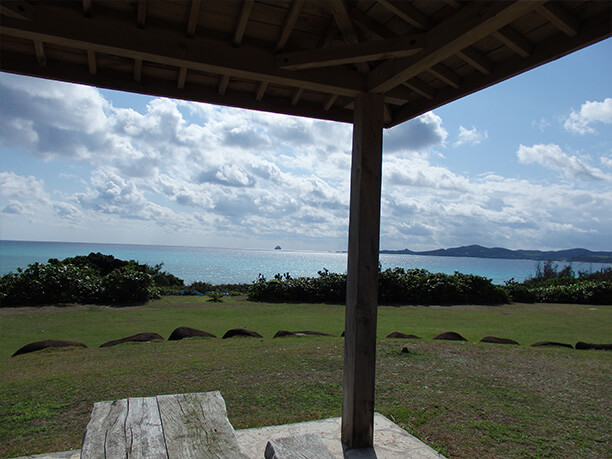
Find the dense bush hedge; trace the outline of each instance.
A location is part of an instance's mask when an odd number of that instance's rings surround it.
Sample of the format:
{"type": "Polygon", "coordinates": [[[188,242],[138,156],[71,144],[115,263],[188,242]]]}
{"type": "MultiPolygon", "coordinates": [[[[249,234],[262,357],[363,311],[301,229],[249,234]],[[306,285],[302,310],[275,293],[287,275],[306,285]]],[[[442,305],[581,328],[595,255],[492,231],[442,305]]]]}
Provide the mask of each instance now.
{"type": "Polygon", "coordinates": [[[579,272],[577,277],[570,264],[560,269],[557,264],[549,260],[542,264],[538,264],[535,275],[522,283],[518,283],[513,280],[506,282],[505,289],[513,302],[533,303],[535,302],[546,303],[593,304],[612,304],[612,268],[604,268],[595,272],[579,272]]]}
{"type": "Polygon", "coordinates": [[[47,264],[41,263],[30,264],[25,270],[18,269],[16,273],[10,273],[0,278],[0,306],[10,306],[67,303],[93,303],[120,304],[142,302],[158,297],[158,286],[182,286],[184,281],[174,276],[161,271],[161,264],[154,267],[138,263],[132,260],[126,261],[98,253],[92,253],[87,256],[72,257],[64,260],[50,259],[47,264]]]}
{"type": "MultiPolygon", "coordinates": [[[[416,304],[500,304],[509,302],[509,297],[501,287],[493,285],[489,279],[478,276],[457,273],[450,275],[439,273],[432,274],[425,270],[415,269],[406,271],[400,267],[379,272],[378,283],[378,293],[379,303],[387,305],[416,304]]],[[[319,277],[309,278],[292,278],[288,273],[284,275],[277,274],[274,279],[267,280],[262,276],[252,285],[248,296],[250,300],[273,302],[318,302],[342,304],[346,301],[346,275],[330,273],[325,270],[319,272],[319,277]]]]}

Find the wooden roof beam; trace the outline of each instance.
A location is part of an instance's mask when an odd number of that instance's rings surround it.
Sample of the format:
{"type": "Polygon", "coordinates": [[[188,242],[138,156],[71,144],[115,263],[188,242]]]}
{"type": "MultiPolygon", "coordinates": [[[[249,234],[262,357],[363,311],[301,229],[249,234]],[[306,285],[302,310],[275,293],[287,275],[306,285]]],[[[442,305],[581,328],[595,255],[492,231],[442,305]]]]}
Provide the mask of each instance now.
{"type": "Polygon", "coordinates": [[[291,104],[292,106],[296,106],[300,100],[301,97],[304,91],[304,89],[302,88],[296,88],[293,93],[291,99],[291,104]]]}
{"type": "Polygon", "coordinates": [[[33,9],[32,5],[27,2],[23,0],[18,1],[4,2],[0,3],[0,14],[9,17],[22,20],[31,20],[32,16],[33,9]]]}
{"type": "Polygon", "coordinates": [[[191,0],[191,6],[188,18],[187,30],[186,32],[187,36],[191,38],[195,36],[196,31],[199,20],[199,15],[201,3],[201,0],[191,0]]]}
{"type": "Polygon", "coordinates": [[[404,83],[404,85],[411,89],[418,94],[425,98],[429,100],[433,99],[435,95],[435,91],[428,85],[421,80],[417,78],[412,78],[404,83]]]}
{"type": "Polygon", "coordinates": [[[458,88],[461,82],[461,77],[444,65],[442,64],[437,64],[427,70],[436,77],[454,88],[458,88]]]}
{"type": "MultiPolygon", "coordinates": [[[[327,3],[331,11],[335,21],[342,35],[344,40],[347,45],[359,45],[360,41],[352,20],[349,15],[348,10],[343,0],[328,0],[327,3]]],[[[367,73],[370,68],[365,62],[359,61],[356,64],[358,70],[363,73],[367,73]]]]}
{"type": "Polygon", "coordinates": [[[532,43],[519,33],[509,26],[505,26],[492,34],[505,45],[522,57],[527,57],[531,54],[532,43]]]}
{"type": "Polygon", "coordinates": [[[237,47],[241,44],[248,22],[254,2],[254,0],[244,0],[240,16],[237,27],[235,31],[233,43],[237,47]]]}
{"type": "Polygon", "coordinates": [[[137,58],[135,59],[134,70],[134,80],[139,83],[141,82],[142,78],[142,66],[143,62],[142,59],[137,58]]]}
{"type": "Polygon", "coordinates": [[[560,30],[567,35],[571,37],[577,35],[580,29],[580,25],[577,19],[561,5],[557,3],[550,2],[542,5],[538,5],[537,12],[553,24],[560,30]]]}
{"type": "Polygon", "coordinates": [[[86,17],[91,17],[92,15],[92,0],[82,0],[82,2],[83,12],[86,17]]]}
{"type": "Polygon", "coordinates": [[[188,69],[185,67],[181,67],[179,70],[177,82],[177,88],[180,89],[184,89],[185,86],[187,73],[188,69]]]}
{"type": "Polygon", "coordinates": [[[437,64],[508,24],[525,14],[538,5],[537,1],[520,1],[516,2],[473,2],[463,7],[446,20],[427,32],[427,41],[425,49],[412,57],[396,59],[385,62],[373,70],[368,76],[368,90],[372,92],[385,92],[437,64]]]}
{"type": "Polygon", "coordinates": [[[395,38],[398,36],[385,26],[379,23],[363,12],[357,8],[355,7],[349,9],[349,14],[353,21],[363,28],[382,39],[390,39],[395,38]]]}
{"type": "Polygon", "coordinates": [[[88,48],[87,53],[88,67],[90,75],[95,75],[97,72],[97,65],[95,51],[88,48]]]}
{"type": "Polygon", "coordinates": [[[276,48],[277,52],[285,47],[294,28],[303,5],[304,0],[296,0],[292,2],[291,7],[286,18],[282,28],[277,43],[276,48]]]}
{"type": "Polygon", "coordinates": [[[425,47],[425,34],[414,35],[384,40],[370,41],[348,46],[339,46],[312,50],[283,53],[276,56],[276,62],[279,68],[297,70],[355,63],[372,61],[414,55],[425,47]]]}
{"type": "Polygon", "coordinates": [[[140,28],[144,28],[146,23],[147,1],[148,0],[138,0],[137,13],[137,26],[140,28]]]}
{"type": "Polygon", "coordinates": [[[377,0],[378,3],[393,13],[412,26],[422,30],[426,30],[431,28],[431,23],[428,17],[409,3],[405,2],[398,2],[394,3],[389,0],[377,0]]]}
{"type": "Polygon", "coordinates": [[[150,38],[144,37],[141,31],[113,18],[104,18],[104,21],[92,21],[79,15],[66,17],[66,13],[58,16],[41,4],[37,4],[37,13],[34,19],[29,22],[3,17],[2,32],[8,36],[40,41],[69,48],[94,51],[106,54],[157,63],[178,68],[182,67],[207,73],[227,75],[238,78],[295,87],[352,97],[365,90],[365,79],[357,72],[334,68],[296,72],[280,69],[274,64],[274,55],[270,52],[252,47],[244,47],[236,48],[226,42],[199,38],[182,38],[177,34],[160,30],[155,31],[156,46],[151,46],[150,38]],[[107,33],[109,29],[114,30],[113,34],[107,33]]]}
{"type": "Polygon", "coordinates": [[[487,58],[482,54],[471,47],[468,47],[458,52],[458,56],[462,58],[468,64],[480,72],[486,75],[491,73],[493,68],[493,63],[487,58]]]}
{"type": "Polygon", "coordinates": [[[223,75],[220,81],[218,88],[218,94],[222,96],[226,95],[227,88],[230,80],[230,76],[228,75],[223,75]]]}
{"type": "Polygon", "coordinates": [[[256,99],[257,101],[261,101],[267,89],[268,85],[268,83],[266,82],[261,82],[258,87],[256,93],[256,99]]]}
{"type": "Polygon", "coordinates": [[[612,36],[612,27],[608,17],[601,17],[583,23],[578,34],[573,37],[560,33],[546,40],[534,45],[532,52],[528,57],[515,56],[508,60],[495,66],[492,72],[488,75],[477,73],[464,79],[460,87],[456,88],[447,87],[438,91],[433,100],[424,100],[412,102],[394,110],[394,118],[392,124],[394,126],[448,103],[522,73],[538,66],[559,58],[592,44],[612,36]]]}
{"type": "Polygon", "coordinates": [[[324,103],[323,107],[325,111],[329,111],[334,104],[338,98],[338,94],[331,94],[326,100],[324,103]]]}
{"type": "Polygon", "coordinates": [[[34,40],[34,44],[35,52],[38,64],[41,66],[46,66],[47,62],[46,54],[45,54],[43,42],[39,40],[34,40]]]}

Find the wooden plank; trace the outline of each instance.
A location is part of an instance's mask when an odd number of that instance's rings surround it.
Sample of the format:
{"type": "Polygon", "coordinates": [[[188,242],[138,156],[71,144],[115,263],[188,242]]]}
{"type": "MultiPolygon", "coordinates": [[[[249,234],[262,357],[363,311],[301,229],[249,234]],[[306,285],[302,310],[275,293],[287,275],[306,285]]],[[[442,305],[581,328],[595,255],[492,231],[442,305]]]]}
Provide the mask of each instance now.
{"type": "Polygon", "coordinates": [[[258,48],[242,46],[238,49],[222,41],[199,38],[183,38],[166,30],[154,29],[150,24],[145,31],[108,17],[103,20],[92,21],[81,17],[58,15],[55,10],[46,8],[44,4],[37,4],[37,15],[31,23],[3,17],[2,34],[34,40],[38,39],[46,43],[80,49],[90,49],[96,52],[152,62],[211,73],[225,74],[233,77],[267,82],[272,84],[285,85],[353,97],[363,88],[364,78],[356,72],[338,69],[324,69],[296,72],[280,69],[274,64],[274,53],[258,48]],[[107,30],[114,30],[111,35],[107,30]]]}
{"type": "Polygon", "coordinates": [[[394,113],[394,119],[390,126],[394,126],[450,102],[502,81],[597,42],[612,36],[612,25],[607,17],[599,17],[581,24],[581,31],[576,37],[570,37],[560,33],[533,46],[531,54],[525,58],[518,56],[496,65],[491,74],[487,75],[477,74],[464,79],[458,88],[446,88],[437,92],[433,100],[429,101],[417,101],[397,109],[394,113]]]}
{"type": "Polygon", "coordinates": [[[382,64],[370,72],[368,76],[368,90],[375,92],[384,92],[394,87],[428,69],[508,24],[538,6],[538,1],[520,1],[518,2],[473,2],[464,7],[448,19],[436,26],[427,33],[427,43],[425,49],[413,57],[391,60],[382,64]]]}
{"type": "MultiPolygon", "coordinates": [[[[341,33],[346,44],[351,45],[359,45],[360,40],[352,20],[349,15],[347,7],[344,2],[344,0],[328,0],[327,4],[331,11],[335,21],[341,33]]],[[[359,71],[366,74],[370,69],[369,65],[363,62],[357,62],[356,66],[359,71]]]]}
{"type": "Polygon", "coordinates": [[[335,459],[323,442],[319,434],[304,434],[291,437],[272,439],[267,442],[264,454],[265,459],[305,459],[309,458],[318,459],[335,459]]]}
{"type": "Polygon", "coordinates": [[[431,24],[428,17],[412,5],[406,2],[398,2],[394,3],[388,0],[377,0],[377,2],[409,24],[417,28],[425,30],[431,27],[431,24]]]}
{"type": "Polygon", "coordinates": [[[346,314],[345,327],[342,440],[349,448],[373,447],[375,363],[377,308],[377,291],[380,215],[380,203],[382,164],[382,136],[384,105],[382,95],[363,93],[355,99],[351,180],[346,314]]]}
{"type": "Polygon", "coordinates": [[[257,101],[261,101],[262,100],[266,90],[267,90],[268,84],[267,82],[261,82],[258,87],[256,93],[256,99],[257,101]]]}
{"type": "Polygon", "coordinates": [[[87,52],[88,62],[88,66],[90,74],[95,75],[97,72],[96,58],[95,51],[88,49],[87,52]]]}
{"type": "Polygon", "coordinates": [[[461,82],[461,77],[444,65],[442,64],[437,64],[429,69],[429,72],[447,84],[454,88],[458,88],[461,82]]]}
{"type": "Polygon", "coordinates": [[[187,36],[191,38],[194,37],[197,27],[199,19],[199,14],[200,10],[201,0],[192,0],[188,20],[187,30],[186,32],[187,36]]]}
{"type": "Polygon", "coordinates": [[[487,58],[473,48],[469,47],[458,52],[457,55],[463,59],[467,63],[474,68],[480,72],[486,75],[491,74],[493,67],[493,63],[487,58]]]}
{"type": "Polygon", "coordinates": [[[345,46],[337,46],[320,49],[283,53],[276,55],[276,62],[279,68],[296,70],[354,63],[410,56],[422,50],[425,45],[425,34],[420,34],[383,40],[371,41],[345,46]]]}
{"type": "Polygon", "coordinates": [[[171,458],[247,458],[241,452],[232,427],[228,420],[225,403],[219,392],[165,395],[156,396],[164,431],[168,455],[171,458]]]}
{"type": "Polygon", "coordinates": [[[143,397],[139,398],[129,398],[127,415],[125,421],[125,429],[124,436],[126,444],[126,456],[131,459],[168,459],[158,404],[156,397],[143,397]]]}
{"type": "Polygon", "coordinates": [[[556,26],[560,30],[567,35],[571,37],[576,36],[580,29],[580,25],[577,19],[573,16],[558,2],[550,2],[538,6],[537,12],[556,26]]]}
{"type": "Polygon", "coordinates": [[[304,2],[304,0],[294,0],[291,5],[290,10],[286,18],[282,28],[277,42],[276,49],[277,51],[283,49],[286,45],[295,25],[304,2]]]}
{"type": "Polygon", "coordinates": [[[137,26],[140,28],[144,28],[146,23],[147,0],[138,0],[137,13],[137,26]]]}
{"type": "Polygon", "coordinates": [[[122,400],[108,401],[95,403],[92,412],[89,422],[85,431],[84,437],[81,449],[81,459],[101,459],[117,457],[126,457],[126,451],[124,437],[125,432],[124,427],[128,409],[128,402],[126,398],[122,400]]]}
{"type": "Polygon", "coordinates": [[[532,47],[532,43],[515,30],[509,26],[506,26],[493,33],[494,36],[508,47],[518,54],[523,57],[528,57],[531,53],[532,47]]]}
{"type": "Polygon", "coordinates": [[[42,66],[46,66],[47,62],[47,59],[45,54],[43,42],[39,40],[34,40],[34,46],[38,64],[42,66]]]}
{"type": "Polygon", "coordinates": [[[253,6],[254,0],[244,0],[242,9],[238,24],[234,36],[234,41],[233,39],[234,46],[238,46],[241,44],[247,25],[251,12],[253,6]]]}
{"type": "Polygon", "coordinates": [[[33,13],[33,7],[27,2],[23,0],[18,1],[4,2],[0,5],[0,14],[4,16],[15,18],[21,20],[31,20],[33,13]]]}

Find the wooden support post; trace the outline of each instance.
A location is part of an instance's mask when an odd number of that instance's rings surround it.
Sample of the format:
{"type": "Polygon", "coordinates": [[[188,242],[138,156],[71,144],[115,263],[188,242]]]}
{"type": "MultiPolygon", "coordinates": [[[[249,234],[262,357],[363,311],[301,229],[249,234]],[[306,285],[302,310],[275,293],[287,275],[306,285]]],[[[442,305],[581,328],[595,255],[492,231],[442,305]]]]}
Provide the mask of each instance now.
{"type": "Polygon", "coordinates": [[[351,183],[349,235],[345,337],[342,430],[342,442],[350,449],[373,447],[375,361],[377,313],[377,290],[379,243],[382,154],[382,137],[384,106],[383,95],[364,93],[355,98],[351,183]]]}

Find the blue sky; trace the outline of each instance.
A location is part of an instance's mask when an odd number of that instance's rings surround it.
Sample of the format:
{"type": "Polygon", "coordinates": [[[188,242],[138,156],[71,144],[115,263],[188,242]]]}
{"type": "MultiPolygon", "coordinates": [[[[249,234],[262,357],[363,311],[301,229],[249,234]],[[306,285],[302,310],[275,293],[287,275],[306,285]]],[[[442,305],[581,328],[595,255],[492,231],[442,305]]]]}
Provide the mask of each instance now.
{"type": "MultiPolygon", "coordinates": [[[[350,125],[122,93],[0,73],[0,239],[159,244],[254,248],[272,248],[278,244],[288,249],[345,250],[347,245],[351,133],[350,125]]],[[[612,250],[612,43],[610,39],[438,109],[385,132],[384,145],[381,248],[423,250],[471,244],[530,249],[557,249],[584,247],[593,250],[612,250]]]]}

